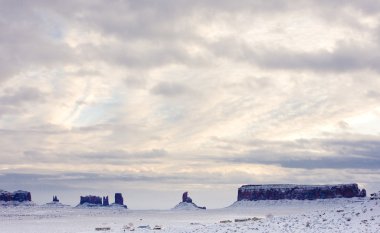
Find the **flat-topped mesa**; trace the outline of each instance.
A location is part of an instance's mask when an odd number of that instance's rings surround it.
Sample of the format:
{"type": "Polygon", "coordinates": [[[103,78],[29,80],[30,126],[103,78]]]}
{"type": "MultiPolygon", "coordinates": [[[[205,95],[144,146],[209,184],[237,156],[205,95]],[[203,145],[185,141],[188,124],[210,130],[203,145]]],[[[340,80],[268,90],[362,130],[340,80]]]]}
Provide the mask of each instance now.
{"type": "Polygon", "coordinates": [[[8,192],[9,191],[0,190],[0,201],[8,202],[11,201],[16,201],[20,202],[31,201],[31,193],[27,191],[25,191],[19,190],[12,193],[8,192]]]}
{"type": "Polygon", "coordinates": [[[307,185],[285,184],[274,184],[270,185],[245,185],[241,186],[238,190],[238,201],[245,200],[253,201],[262,200],[276,200],[285,199],[308,200],[322,199],[335,198],[343,198],[362,197],[366,197],[366,190],[364,189],[360,190],[357,184],[348,184],[326,185],[307,185]]]}
{"type": "Polygon", "coordinates": [[[82,205],[86,203],[92,205],[102,205],[102,198],[98,196],[94,196],[90,195],[88,196],[80,196],[80,204],[78,205],[82,205]]]}
{"type": "Polygon", "coordinates": [[[121,193],[115,193],[115,203],[109,204],[109,197],[107,196],[102,196],[104,197],[90,195],[86,196],[80,196],[80,203],[76,206],[79,207],[119,207],[128,208],[126,207],[128,206],[124,205],[124,201],[121,193]]]}

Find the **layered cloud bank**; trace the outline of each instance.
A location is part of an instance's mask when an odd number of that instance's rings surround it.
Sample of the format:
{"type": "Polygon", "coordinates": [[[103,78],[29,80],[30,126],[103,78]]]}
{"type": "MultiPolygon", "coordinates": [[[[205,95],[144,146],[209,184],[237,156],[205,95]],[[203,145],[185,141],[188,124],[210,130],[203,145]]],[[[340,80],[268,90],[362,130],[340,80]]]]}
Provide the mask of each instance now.
{"type": "MultiPolygon", "coordinates": [[[[349,3],[338,1],[236,1],[45,1],[14,1],[0,0],[0,53],[0,132],[0,181],[10,190],[29,187],[31,180],[52,190],[74,190],[100,188],[125,187],[124,193],[133,186],[131,203],[139,200],[138,190],[146,190],[175,198],[179,193],[166,193],[169,188],[172,192],[194,189],[193,193],[213,202],[210,207],[227,205],[235,198],[233,190],[243,183],[334,183],[357,182],[370,190],[379,187],[380,149],[380,81],[379,77],[380,5],[377,1],[353,1],[349,3]],[[206,192],[212,187],[231,193],[216,201],[206,192]]],[[[168,201],[164,206],[173,206],[168,201]]]]}

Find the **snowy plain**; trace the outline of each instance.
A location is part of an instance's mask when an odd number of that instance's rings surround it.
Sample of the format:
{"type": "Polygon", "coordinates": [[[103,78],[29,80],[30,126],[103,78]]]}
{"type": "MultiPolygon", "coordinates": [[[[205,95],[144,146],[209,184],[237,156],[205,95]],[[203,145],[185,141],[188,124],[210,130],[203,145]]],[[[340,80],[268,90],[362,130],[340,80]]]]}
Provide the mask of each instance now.
{"type": "Polygon", "coordinates": [[[373,233],[380,232],[380,200],[370,200],[366,198],[343,199],[332,199],[308,201],[289,200],[273,201],[244,201],[236,202],[227,208],[207,210],[193,209],[186,207],[169,210],[133,210],[121,208],[77,208],[66,206],[43,205],[10,207],[0,205],[0,233],[79,233],[102,232],[128,232],[132,229],[136,232],[224,232],[332,232],[368,232],[373,233]],[[156,226],[161,226],[162,230],[152,230],[156,226]]]}

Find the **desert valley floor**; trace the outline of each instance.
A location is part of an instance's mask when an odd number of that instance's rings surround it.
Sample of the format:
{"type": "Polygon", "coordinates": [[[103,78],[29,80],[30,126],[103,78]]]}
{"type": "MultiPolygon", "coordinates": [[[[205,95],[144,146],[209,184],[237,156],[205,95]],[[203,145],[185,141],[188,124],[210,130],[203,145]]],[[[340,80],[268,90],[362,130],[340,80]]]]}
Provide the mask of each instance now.
{"type": "Polygon", "coordinates": [[[0,233],[72,233],[107,232],[127,232],[131,231],[140,232],[244,232],[356,232],[380,232],[380,200],[353,198],[351,199],[337,199],[306,201],[285,200],[279,201],[260,201],[252,202],[246,201],[236,202],[228,208],[209,210],[200,210],[185,206],[170,210],[132,210],[120,208],[75,208],[67,206],[36,206],[0,207],[0,233]]]}

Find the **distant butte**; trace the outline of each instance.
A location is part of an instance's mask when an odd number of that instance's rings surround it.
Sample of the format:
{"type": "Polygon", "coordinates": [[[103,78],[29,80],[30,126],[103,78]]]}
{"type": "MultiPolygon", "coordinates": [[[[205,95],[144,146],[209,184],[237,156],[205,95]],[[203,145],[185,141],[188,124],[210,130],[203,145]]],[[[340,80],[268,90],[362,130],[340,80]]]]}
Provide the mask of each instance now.
{"type": "Polygon", "coordinates": [[[245,200],[251,201],[266,200],[279,200],[284,199],[307,200],[338,198],[366,197],[366,190],[364,189],[360,190],[357,184],[348,184],[326,185],[307,185],[285,184],[274,184],[272,185],[245,185],[241,186],[238,190],[238,201],[245,200]]]}
{"type": "Polygon", "coordinates": [[[174,207],[173,210],[186,210],[201,209],[205,210],[207,208],[205,207],[200,207],[195,204],[188,194],[188,192],[184,192],[182,196],[182,202],[181,202],[174,207]]]}
{"type": "Polygon", "coordinates": [[[1,190],[0,191],[0,201],[1,201],[7,202],[12,201],[24,202],[29,201],[30,203],[31,199],[31,193],[27,191],[25,191],[19,190],[12,193],[7,191],[1,190]]]}
{"type": "Polygon", "coordinates": [[[115,203],[114,203],[110,205],[108,196],[102,196],[104,197],[90,195],[86,196],[80,196],[80,203],[76,206],[79,207],[83,206],[86,207],[98,207],[102,206],[107,207],[120,207],[127,208],[126,204],[125,206],[124,204],[124,200],[121,193],[115,193],[115,203]]]}

